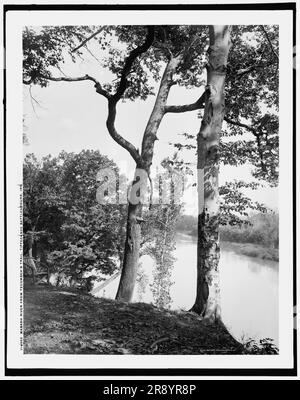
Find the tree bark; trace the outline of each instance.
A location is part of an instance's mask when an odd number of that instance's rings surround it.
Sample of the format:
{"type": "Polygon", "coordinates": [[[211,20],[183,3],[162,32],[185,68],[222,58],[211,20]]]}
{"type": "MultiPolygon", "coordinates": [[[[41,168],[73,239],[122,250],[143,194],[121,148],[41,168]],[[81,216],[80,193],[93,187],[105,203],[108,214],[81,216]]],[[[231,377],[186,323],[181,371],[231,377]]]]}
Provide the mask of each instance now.
{"type": "Polygon", "coordinates": [[[195,303],[191,309],[206,319],[213,321],[220,320],[220,300],[219,267],[220,250],[219,243],[219,190],[218,186],[219,170],[219,149],[220,135],[225,112],[224,89],[225,79],[228,55],[230,47],[230,37],[229,26],[216,25],[209,27],[210,46],[208,51],[209,57],[207,68],[207,84],[205,92],[205,103],[204,114],[199,132],[197,136],[197,159],[198,181],[198,233],[197,256],[197,291],[195,303]]]}
{"type": "Polygon", "coordinates": [[[139,254],[140,245],[141,241],[141,228],[140,224],[137,219],[140,212],[141,204],[133,204],[129,203],[128,208],[127,228],[126,235],[124,254],[122,271],[119,285],[116,297],[117,300],[128,301],[128,302],[132,300],[135,284],[137,273],[139,254]]]}
{"type": "Polygon", "coordinates": [[[50,285],[50,270],[49,265],[47,259],[46,253],[44,249],[45,248],[42,248],[41,253],[41,266],[44,267],[44,266],[46,267],[47,275],[46,274],[47,278],[47,284],[50,285]]]}
{"type": "MultiPolygon", "coordinates": [[[[127,227],[123,263],[121,276],[116,298],[118,300],[130,302],[133,296],[137,273],[140,247],[141,241],[141,222],[142,204],[132,204],[129,200],[128,210],[127,227]]],[[[155,141],[158,140],[156,135],[165,112],[165,107],[170,89],[173,84],[173,75],[183,56],[179,55],[171,58],[166,67],[161,81],[159,90],[156,99],[155,104],[149,119],[143,137],[141,154],[136,168],[144,170],[149,178],[150,168],[152,164],[154,147],[155,141]]]]}
{"type": "Polygon", "coordinates": [[[70,280],[70,287],[76,287],[78,280],[76,269],[76,265],[77,267],[76,261],[70,268],[71,277],[70,280]]]}
{"type": "Polygon", "coordinates": [[[33,251],[34,237],[34,233],[30,233],[29,235],[28,244],[29,248],[28,253],[27,264],[31,270],[32,274],[32,282],[34,286],[36,282],[36,278],[37,270],[33,256],[33,251]]]}

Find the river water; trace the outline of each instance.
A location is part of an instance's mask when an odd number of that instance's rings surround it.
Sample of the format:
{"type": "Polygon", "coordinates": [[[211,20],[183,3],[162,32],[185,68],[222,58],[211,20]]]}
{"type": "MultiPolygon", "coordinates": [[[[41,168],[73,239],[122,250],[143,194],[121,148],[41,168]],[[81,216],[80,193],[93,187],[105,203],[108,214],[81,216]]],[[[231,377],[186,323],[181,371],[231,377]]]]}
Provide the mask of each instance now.
{"type": "MultiPolygon", "coordinates": [[[[238,254],[226,246],[226,250],[221,248],[220,267],[221,305],[222,320],[232,334],[239,340],[245,340],[249,338],[272,338],[278,345],[278,262],[263,260],[238,254]]],[[[172,300],[171,308],[189,310],[192,306],[195,298],[196,288],[196,238],[187,235],[179,234],[176,239],[175,260],[172,277],[173,283],[170,293],[172,300]]],[[[137,286],[133,301],[140,301],[151,303],[153,299],[149,284],[144,293],[141,293],[137,286]]],[[[154,264],[150,257],[144,255],[141,259],[143,268],[151,283],[154,264]]],[[[114,297],[117,289],[119,279],[115,279],[104,291],[99,292],[97,296],[114,297]]]]}

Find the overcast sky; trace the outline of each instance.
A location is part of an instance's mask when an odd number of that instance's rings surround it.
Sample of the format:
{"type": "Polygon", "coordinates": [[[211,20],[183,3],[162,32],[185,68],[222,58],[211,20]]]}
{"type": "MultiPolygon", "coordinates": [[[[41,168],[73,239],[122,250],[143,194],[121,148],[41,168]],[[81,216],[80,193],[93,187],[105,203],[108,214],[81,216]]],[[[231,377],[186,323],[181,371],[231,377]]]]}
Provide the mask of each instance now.
{"type": "MultiPolygon", "coordinates": [[[[98,150],[116,162],[122,171],[131,179],[133,174],[134,162],[128,152],[121,147],[110,137],[106,128],[107,100],[95,92],[92,82],[85,81],[81,82],[50,82],[48,88],[42,88],[35,86],[31,88],[31,93],[35,100],[30,98],[28,86],[24,86],[24,108],[26,131],[29,143],[24,148],[24,153],[35,153],[39,158],[48,154],[56,156],[62,150],[69,152],[79,152],[83,149],[89,149],[98,150]]],[[[159,165],[162,159],[174,153],[174,148],[168,143],[181,140],[179,135],[185,132],[195,135],[199,130],[201,122],[196,111],[180,114],[167,114],[162,121],[158,134],[159,139],[156,143],[153,163],[153,167],[159,165]]],[[[146,101],[124,102],[118,104],[116,126],[120,134],[140,149],[143,133],[154,103],[155,99],[153,95],[146,101]]],[[[105,72],[91,56],[87,56],[87,61],[76,64],[68,63],[64,64],[64,72],[70,76],[80,76],[87,73],[93,75],[102,83],[111,81],[111,75],[105,72]]],[[[168,104],[182,104],[194,102],[203,93],[203,87],[191,90],[173,86],[170,93],[168,104]]],[[[233,179],[254,180],[251,176],[249,167],[228,167],[221,167],[220,174],[220,184],[233,179]]],[[[277,189],[266,188],[255,191],[247,191],[247,195],[256,200],[263,202],[270,207],[276,209],[278,200],[277,189]]],[[[186,204],[185,209],[186,214],[197,214],[197,202],[196,187],[187,192],[184,198],[186,204]]],[[[184,151],[183,156],[186,161],[196,163],[196,158],[193,151],[184,151]]]]}

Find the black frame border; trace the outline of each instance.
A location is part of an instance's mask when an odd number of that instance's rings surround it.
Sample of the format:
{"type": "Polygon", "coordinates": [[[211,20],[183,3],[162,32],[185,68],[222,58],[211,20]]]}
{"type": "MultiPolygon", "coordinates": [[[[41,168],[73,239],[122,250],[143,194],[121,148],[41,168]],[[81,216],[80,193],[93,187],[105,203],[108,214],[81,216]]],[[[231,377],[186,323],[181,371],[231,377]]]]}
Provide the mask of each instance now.
{"type": "MultiPolygon", "coordinates": [[[[4,343],[5,347],[4,356],[4,366],[5,376],[126,376],[147,376],[156,377],[169,375],[173,377],[194,376],[259,376],[272,377],[297,376],[297,330],[295,326],[293,332],[293,368],[288,368],[254,369],[244,368],[213,368],[209,369],[197,368],[126,368],[90,368],[86,369],[38,368],[8,368],[7,363],[7,287],[7,196],[6,137],[7,133],[6,126],[7,121],[6,108],[6,100],[7,88],[5,58],[4,52],[3,83],[3,109],[4,113],[3,124],[3,137],[4,205],[4,296],[5,322],[4,343]]],[[[214,10],[218,11],[227,10],[255,10],[259,11],[266,10],[291,10],[293,14],[293,40],[294,58],[296,54],[296,2],[291,2],[281,3],[264,3],[208,4],[144,4],[118,5],[108,4],[104,5],[86,4],[27,4],[4,4],[3,9],[3,47],[5,53],[6,45],[6,16],[8,11],[78,11],[83,10],[100,11],[119,10],[123,11],[174,10],[214,10]]],[[[293,303],[295,308],[297,303],[296,264],[297,249],[296,244],[296,122],[296,68],[293,68],[292,82],[293,86],[292,94],[293,100],[293,125],[292,156],[293,164],[292,168],[293,196],[293,303]]]]}

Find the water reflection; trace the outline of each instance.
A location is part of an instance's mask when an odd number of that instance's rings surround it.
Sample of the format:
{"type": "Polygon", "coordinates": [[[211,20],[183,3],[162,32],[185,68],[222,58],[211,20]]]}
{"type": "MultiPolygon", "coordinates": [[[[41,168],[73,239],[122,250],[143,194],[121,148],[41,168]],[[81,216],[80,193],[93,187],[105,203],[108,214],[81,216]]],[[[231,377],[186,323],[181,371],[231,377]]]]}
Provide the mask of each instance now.
{"type": "MultiPolygon", "coordinates": [[[[239,339],[251,337],[269,337],[274,339],[275,343],[278,343],[278,263],[273,261],[239,255],[231,250],[221,250],[220,267],[221,303],[222,319],[233,335],[239,339]]],[[[177,261],[174,270],[174,279],[175,283],[172,289],[173,306],[188,309],[193,305],[196,291],[196,238],[184,237],[180,236],[177,241],[177,248],[176,253],[177,261]]]]}

